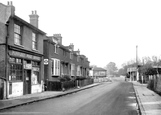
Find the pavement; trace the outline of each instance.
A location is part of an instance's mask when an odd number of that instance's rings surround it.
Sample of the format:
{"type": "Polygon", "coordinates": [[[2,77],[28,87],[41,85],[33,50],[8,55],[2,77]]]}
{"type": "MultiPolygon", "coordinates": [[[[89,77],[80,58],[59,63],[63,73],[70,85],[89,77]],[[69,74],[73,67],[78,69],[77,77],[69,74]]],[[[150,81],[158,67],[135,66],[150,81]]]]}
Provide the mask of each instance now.
{"type": "Polygon", "coordinates": [[[161,96],[158,95],[158,94],[151,90],[147,88],[147,84],[141,84],[138,82],[133,82],[133,84],[136,96],[139,109],[141,115],[161,115],[161,96]]]}
{"type": "Polygon", "coordinates": [[[75,93],[79,91],[94,87],[95,86],[102,84],[100,83],[96,83],[82,87],[74,89],[69,90],[62,92],[64,91],[45,91],[40,93],[30,94],[25,95],[21,96],[20,96],[13,98],[2,100],[0,100],[0,110],[2,110],[12,108],[18,106],[27,104],[43,100],[48,99],[55,98],[63,96],[70,94],[75,93]]]}

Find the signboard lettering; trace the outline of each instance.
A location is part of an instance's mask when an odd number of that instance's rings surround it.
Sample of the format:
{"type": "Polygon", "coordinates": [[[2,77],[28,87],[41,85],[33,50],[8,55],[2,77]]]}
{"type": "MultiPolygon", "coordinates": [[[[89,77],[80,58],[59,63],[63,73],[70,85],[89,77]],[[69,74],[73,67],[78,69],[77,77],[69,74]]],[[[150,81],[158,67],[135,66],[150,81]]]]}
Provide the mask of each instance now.
{"type": "Polygon", "coordinates": [[[40,57],[31,55],[30,54],[26,54],[21,52],[15,51],[10,51],[10,55],[14,56],[18,56],[19,57],[31,59],[38,60],[40,61],[42,59],[40,57]]]}

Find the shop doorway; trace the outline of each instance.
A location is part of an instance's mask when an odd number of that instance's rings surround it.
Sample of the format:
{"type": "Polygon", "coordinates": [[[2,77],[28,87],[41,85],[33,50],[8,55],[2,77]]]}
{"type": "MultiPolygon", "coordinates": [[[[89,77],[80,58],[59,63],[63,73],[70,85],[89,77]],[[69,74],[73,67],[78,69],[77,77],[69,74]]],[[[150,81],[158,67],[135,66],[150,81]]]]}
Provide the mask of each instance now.
{"type": "Polygon", "coordinates": [[[0,80],[0,100],[3,99],[4,93],[4,82],[1,78],[0,80]]]}
{"type": "Polygon", "coordinates": [[[24,70],[24,94],[31,94],[31,70],[24,70]]]}

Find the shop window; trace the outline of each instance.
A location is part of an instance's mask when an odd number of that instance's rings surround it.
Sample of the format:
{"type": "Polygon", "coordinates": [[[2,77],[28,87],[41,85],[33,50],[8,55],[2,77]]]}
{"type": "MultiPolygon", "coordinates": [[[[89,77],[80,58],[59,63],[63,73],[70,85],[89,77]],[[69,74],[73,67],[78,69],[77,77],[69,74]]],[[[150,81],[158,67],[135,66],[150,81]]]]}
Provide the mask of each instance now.
{"type": "Polygon", "coordinates": [[[40,63],[35,61],[32,61],[32,66],[36,67],[40,65],[40,63]]]}
{"type": "Polygon", "coordinates": [[[10,69],[9,80],[12,81],[22,80],[22,64],[16,64],[12,63],[11,65],[10,63],[10,69]]]}

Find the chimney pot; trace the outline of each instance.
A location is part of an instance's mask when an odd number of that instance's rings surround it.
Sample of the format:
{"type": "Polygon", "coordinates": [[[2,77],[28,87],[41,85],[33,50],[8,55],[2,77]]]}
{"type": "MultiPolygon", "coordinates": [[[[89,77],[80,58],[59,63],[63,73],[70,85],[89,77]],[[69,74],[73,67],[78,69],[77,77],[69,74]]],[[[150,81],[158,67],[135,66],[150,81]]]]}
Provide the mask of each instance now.
{"type": "Polygon", "coordinates": [[[33,13],[30,15],[29,14],[30,20],[30,24],[31,24],[36,27],[38,28],[38,20],[39,16],[37,15],[37,11],[36,10],[31,12],[33,13]]]}
{"type": "Polygon", "coordinates": [[[12,2],[11,0],[11,4],[12,6],[12,2]]]}
{"type": "Polygon", "coordinates": [[[7,5],[10,5],[10,2],[8,0],[7,5]]]}

